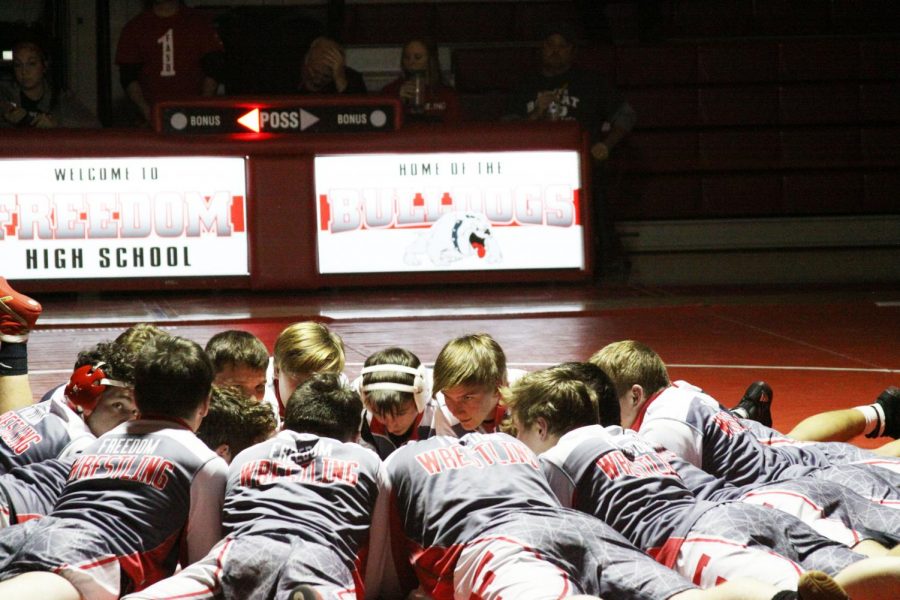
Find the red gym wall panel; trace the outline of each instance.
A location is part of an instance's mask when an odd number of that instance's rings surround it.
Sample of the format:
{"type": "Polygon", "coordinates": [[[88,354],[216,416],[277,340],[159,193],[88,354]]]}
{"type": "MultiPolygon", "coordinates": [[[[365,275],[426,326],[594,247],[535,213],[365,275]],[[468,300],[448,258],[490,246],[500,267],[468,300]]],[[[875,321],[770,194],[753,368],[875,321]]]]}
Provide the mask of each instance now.
{"type": "MultiPolygon", "coordinates": [[[[359,196],[393,193],[397,204],[410,193],[442,194],[440,215],[461,210],[449,194],[456,188],[466,195],[459,207],[483,206],[484,216],[510,214],[511,221],[489,221],[499,240],[501,227],[507,244],[490,269],[491,281],[576,281],[590,278],[589,170],[584,134],[575,123],[495,124],[407,127],[383,133],[255,134],[178,135],[128,130],[8,131],[0,155],[0,167],[26,165],[47,178],[43,201],[32,201],[29,210],[47,210],[48,202],[66,210],[66,223],[89,233],[45,240],[42,249],[66,242],[69,262],[99,241],[90,233],[96,231],[116,243],[123,243],[119,205],[124,185],[140,191],[141,182],[93,181],[111,172],[103,165],[131,169],[136,180],[141,162],[188,167],[194,159],[220,165],[225,158],[231,175],[245,179],[245,189],[228,188],[229,209],[207,218],[200,226],[215,229],[216,219],[231,218],[234,231],[246,236],[247,274],[232,276],[111,276],[103,282],[103,289],[212,288],[284,289],[363,285],[410,285],[421,282],[445,283],[482,281],[489,265],[478,261],[485,251],[484,239],[468,268],[462,262],[407,270],[398,259],[391,259],[399,268],[366,274],[322,270],[323,200],[317,196],[319,159],[351,166],[333,176],[330,189],[346,188],[359,196]],[[503,172],[503,167],[522,168],[531,159],[539,171],[545,156],[566,161],[566,176],[550,171],[519,186],[518,176],[503,172]],[[547,256],[559,255],[555,247],[536,244],[521,250],[539,229],[548,240],[564,239],[571,265],[557,269],[547,256]],[[382,188],[368,188],[352,164],[390,164],[384,174],[367,175],[367,182],[383,180],[382,188]]],[[[0,261],[6,271],[12,260],[12,251],[49,232],[54,216],[28,217],[35,224],[31,231],[15,231],[20,216],[11,212],[25,187],[34,200],[30,182],[16,184],[0,180],[0,261]]],[[[206,203],[215,202],[227,184],[206,178],[202,184],[193,183],[195,172],[157,184],[148,201],[166,208],[159,200],[175,193],[207,194],[206,203]]],[[[80,291],[95,289],[98,280],[73,274],[69,265],[61,264],[51,277],[33,277],[33,289],[80,291]]],[[[173,241],[171,260],[190,262],[187,251],[173,241]]],[[[30,263],[54,263],[53,250],[46,257],[31,249],[30,263]]],[[[201,235],[185,245],[201,253],[209,246],[201,235]]],[[[377,254],[381,247],[377,244],[360,254],[377,254]]],[[[171,214],[159,213],[155,219],[171,220],[171,214]]],[[[425,221],[415,231],[431,232],[425,221]]],[[[140,246],[140,237],[124,241],[140,246]]],[[[368,204],[355,212],[375,210],[368,204]]],[[[127,259],[139,260],[130,249],[127,259]]],[[[340,238],[330,230],[326,237],[340,238]]]]}

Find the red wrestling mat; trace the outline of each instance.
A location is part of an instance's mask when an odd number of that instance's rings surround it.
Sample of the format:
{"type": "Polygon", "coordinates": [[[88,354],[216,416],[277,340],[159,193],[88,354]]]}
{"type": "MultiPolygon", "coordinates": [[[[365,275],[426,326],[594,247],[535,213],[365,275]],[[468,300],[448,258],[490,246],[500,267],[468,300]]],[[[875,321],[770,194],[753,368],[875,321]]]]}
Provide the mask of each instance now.
{"type": "MultiPolygon", "coordinates": [[[[230,328],[247,329],[261,338],[271,350],[279,332],[290,323],[311,318],[326,323],[345,340],[348,376],[355,377],[366,355],[392,345],[407,347],[430,365],[446,340],[465,333],[488,332],[504,347],[510,365],[531,370],[568,360],[584,360],[605,344],[620,339],[636,339],[651,345],[670,366],[671,376],[702,387],[728,407],[735,404],[751,381],[767,380],[774,389],[773,415],[776,428],[786,431],[803,418],[816,412],[870,403],[888,385],[900,385],[900,306],[890,294],[842,294],[837,299],[818,294],[758,296],[640,293],[629,287],[619,294],[590,287],[547,287],[494,290],[460,289],[456,296],[443,289],[404,292],[372,290],[301,295],[208,295],[125,298],[40,298],[46,309],[28,344],[35,395],[67,378],[77,351],[101,340],[112,339],[132,322],[149,321],[203,344],[216,332],[230,328]]],[[[871,447],[873,440],[859,440],[860,445],[871,447]]]]}

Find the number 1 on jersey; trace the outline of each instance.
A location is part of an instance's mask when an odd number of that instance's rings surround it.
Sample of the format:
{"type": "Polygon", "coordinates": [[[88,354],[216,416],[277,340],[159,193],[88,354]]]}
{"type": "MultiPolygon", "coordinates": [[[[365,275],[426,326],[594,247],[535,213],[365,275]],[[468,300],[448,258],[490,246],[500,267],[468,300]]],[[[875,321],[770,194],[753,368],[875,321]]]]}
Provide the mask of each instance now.
{"type": "Polygon", "coordinates": [[[164,35],[157,39],[157,43],[162,46],[162,51],[161,62],[162,68],[159,76],[168,77],[175,76],[174,57],[174,36],[173,31],[170,27],[164,35]]]}

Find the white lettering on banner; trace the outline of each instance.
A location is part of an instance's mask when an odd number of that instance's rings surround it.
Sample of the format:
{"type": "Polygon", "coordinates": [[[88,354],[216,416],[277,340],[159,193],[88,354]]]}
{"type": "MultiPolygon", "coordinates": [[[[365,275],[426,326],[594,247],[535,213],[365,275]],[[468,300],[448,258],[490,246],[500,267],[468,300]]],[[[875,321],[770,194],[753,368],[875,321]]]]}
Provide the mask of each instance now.
{"type": "MultiPolygon", "coordinates": [[[[185,156],[161,157],[133,157],[0,159],[0,261],[6,277],[27,279],[245,276],[249,274],[246,168],[245,157],[185,156]]],[[[217,115],[195,114],[195,125],[216,126],[217,115]]]]}
{"type": "Polygon", "coordinates": [[[222,124],[221,115],[193,115],[189,117],[189,122],[192,127],[198,127],[209,126],[207,127],[219,126],[222,124]]]}
{"type": "Polygon", "coordinates": [[[264,111],[260,111],[260,119],[261,129],[267,130],[270,129],[286,129],[295,130],[300,128],[300,115],[298,111],[281,111],[268,110],[264,111]]]}
{"type": "Polygon", "coordinates": [[[221,191],[208,196],[200,192],[163,192],[152,194],[132,192],[122,193],[101,192],[80,194],[66,193],[49,195],[36,193],[14,194],[0,194],[0,238],[16,237],[20,240],[107,239],[146,238],[154,235],[164,238],[199,237],[205,234],[226,237],[243,230],[243,196],[221,191]],[[239,223],[233,222],[233,216],[239,212],[239,223]]]}
{"type": "Polygon", "coordinates": [[[340,125],[363,125],[367,124],[367,115],[363,113],[352,114],[354,113],[350,113],[346,114],[337,114],[337,123],[340,125]]]}
{"type": "Polygon", "coordinates": [[[585,207],[581,193],[582,158],[577,150],[559,150],[405,153],[317,156],[314,163],[318,221],[317,226],[317,267],[319,273],[381,273],[443,270],[453,271],[584,268],[585,245],[582,218],[585,207]]]}
{"type": "Polygon", "coordinates": [[[378,228],[403,228],[428,226],[449,212],[464,211],[484,214],[492,225],[546,225],[556,227],[572,227],[577,221],[575,191],[571,186],[562,184],[542,185],[532,184],[507,188],[492,188],[458,187],[446,192],[435,190],[415,191],[411,189],[364,189],[342,188],[331,189],[320,197],[320,208],[325,208],[330,216],[328,227],[332,233],[378,228]]]}

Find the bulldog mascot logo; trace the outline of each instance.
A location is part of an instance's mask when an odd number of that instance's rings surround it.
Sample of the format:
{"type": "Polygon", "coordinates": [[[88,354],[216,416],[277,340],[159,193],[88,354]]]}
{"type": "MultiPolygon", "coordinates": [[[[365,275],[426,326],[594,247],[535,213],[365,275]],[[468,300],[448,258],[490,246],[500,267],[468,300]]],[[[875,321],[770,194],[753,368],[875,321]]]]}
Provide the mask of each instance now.
{"type": "Polygon", "coordinates": [[[490,223],[483,214],[464,212],[451,212],[440,217],[427,232],[420,235],[407,249],[404,256],[406,264],[416,266],[421,264],[421,258],[424,254],[435,266],[446,266],[463,259],[476,255],[481,259],[486,259],[490,264],[502,261],[502,253],[493,236],[490,223]]]}

